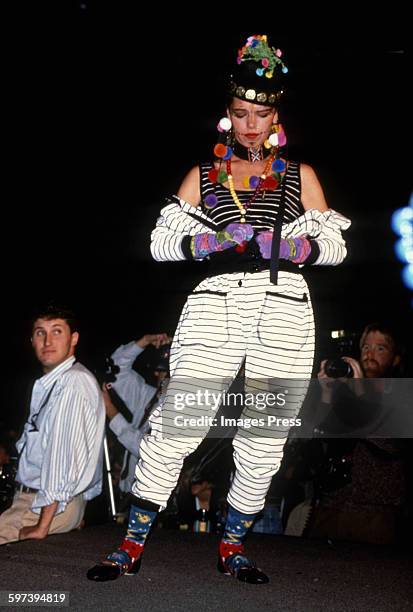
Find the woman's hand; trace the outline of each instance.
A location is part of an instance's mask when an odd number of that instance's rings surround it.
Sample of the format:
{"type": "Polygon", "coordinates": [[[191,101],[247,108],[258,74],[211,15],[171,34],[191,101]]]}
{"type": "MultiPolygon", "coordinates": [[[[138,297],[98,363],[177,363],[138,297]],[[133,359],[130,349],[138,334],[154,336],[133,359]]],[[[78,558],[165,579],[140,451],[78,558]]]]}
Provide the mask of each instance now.
{"type": "Polygon", "coordinates": [[[271,259],[271,254],[273,235],[273,231],[267,231],[263,231],[259,233],[256,237],[256,241],[259,247],[261,255],[264,259],[271,259]]]}
{"type": "MultiPolygon", "coordinates": [[[[311,245],[309,241],[306,237],[295,237],[297,238],[285,239],[281,238],[280,243],[279,258],[287,260],[297,264],[305,262],[311,252],[311,245]]],[[[273,231],[262,231],[255,238],[260,249],[261,255],[264,259],[270,259],[271,255],[273,236],[273,231]]]]}
{"type": "Polygon", "coordinates": [[[194,258],[199,259],[205,257],[211,253],[218,252],[231,248],[237,245],[242,245],[249,241],[254,236],[254,231],[251,225],[242,223],[230,223],[225,229],[214,234],[206,232],[197,234],[192,238],[191,245],[191,251],[194,258]]]}

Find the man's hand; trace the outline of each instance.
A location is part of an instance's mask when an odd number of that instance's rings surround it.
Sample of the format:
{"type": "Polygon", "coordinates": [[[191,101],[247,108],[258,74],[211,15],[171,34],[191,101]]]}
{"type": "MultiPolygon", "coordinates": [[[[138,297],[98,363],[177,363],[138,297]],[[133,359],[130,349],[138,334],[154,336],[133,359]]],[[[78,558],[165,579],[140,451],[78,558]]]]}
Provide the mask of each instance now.
{"type": "Polygon", "coordinates": [[[110,384],[103,383],[102,387],[102,391],[105,407],[106,415],[109,420],[110,420],[116,416],[119,412],[115,406],[114,405],[110,397],[109,390],[111,386],[110,384]]]}
{"type": "Polygon", "coordinates": [[[320,370],[317,375],[320,384],[321,390],[321,402],[329,404],[331,403],[333,393],[332,388],[335,380],[328,376],[325,371],[325,365],[327,361],[326,359],[321,362],[320,366],[320,370]]]}
{"type": "Polygon", "coordinates": [[[166,344],[169,344],[173,339],[165,333],[160,333],[156,334],[147,334],[143,336],[143,337],[136,341],[136,344],[142,348],[145,348],[151,344],[157,349],[166,344]]]}
{"type": "Polygon", "coordinates": [[[317,375],[321,389],[321,401],[324,403],[330,404],[333,396],[333,385],[336,380],[340,380],[350,387],[357,396],[363,395],[364,391],[363,383],[351,382],[355,379],[361,379],[365,377],[360,364],[356,359],[345,356],[341,358],[349,364],[353,372],[353,379],[349,378],[335,379],[328,376],[325,371],[325,365],[327,360],[323,360],[320,366],[320,370],[317,375]]]}
{"type": "Polygon", "coordinates": [[[345,362],[349,364],[353,371],[353,378],[364,378],[364,374],[360,364],[356,359],[349,357],[342,357],[342,358],[345,362]]]}
{"type": "Polygon", "coordinates": [[[342,359],[349,364],[353,372],[353,378],[347,379],[347,385],[353,392],[357,397],[360,397],[366,393],[364,382],[358,379],[364,379],[365,376],[360,363],[356,359],[349,357],[343,357],[342,359]]]}
{"type": "Polygon", "coordinates": [[[24,527],[19,531],[19,540],[35,539],[38,540],[45,539],[48,534],[48,530],[42,529],[37,525],[32,526],[24,527]]]}
{"type": "Polygon", "coordinates": [[[23,527],[19,532],[19,540],[34,539],[45,539],[48,535],[51,523],[58,507],[58,502],[54,501],[50,505],[42,507],[39,520],[37,524],[33,526],[23,527]]]}

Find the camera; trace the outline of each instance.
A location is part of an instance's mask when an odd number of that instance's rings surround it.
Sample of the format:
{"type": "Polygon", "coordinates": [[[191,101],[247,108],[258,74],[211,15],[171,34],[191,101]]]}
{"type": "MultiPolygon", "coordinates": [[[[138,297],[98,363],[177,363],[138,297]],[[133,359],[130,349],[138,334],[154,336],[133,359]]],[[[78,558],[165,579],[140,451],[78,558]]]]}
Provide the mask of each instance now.
{"type": "Polygon", "coordinates": [[[346,332],[343,330],[331,331],[331,338],[333,342],[333,355],[325,362],[325,371],[328,377],[333,378],[353,378],[353,371],[349,363],[343,360],[343,356],[355,356],[357,344],[357,334],[353,332],[346,332]]]}
{"type": "Polygon", "coordinates": [[[115,382],[117,374],[119,374],[120,370],[119,366],[115,364],[112,358],[106,356],[101,363],[98,364],[96,368],[94,368],[94,373],[100,385],[104,383],[107,384],[115,382]]]}
{"type": "Polygon", "coordinates": [[[157,357],[154,368],[153,367],[154,371],[164,371],[169,372],[169,360],[171,344],[165,344],[158,349],[157,353],[157,357]]]}

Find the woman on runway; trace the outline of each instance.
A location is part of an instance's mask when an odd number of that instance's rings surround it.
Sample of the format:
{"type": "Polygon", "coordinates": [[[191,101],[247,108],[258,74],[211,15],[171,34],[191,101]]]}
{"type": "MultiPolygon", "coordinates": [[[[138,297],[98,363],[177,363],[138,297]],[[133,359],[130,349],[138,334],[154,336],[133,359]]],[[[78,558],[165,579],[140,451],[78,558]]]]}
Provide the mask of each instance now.
{"type": "Polygon", "coordinates": [[[351,224],[346,218],[328,207],[315,172],[310,166],[286,159],[281,153],[287,138],[280,122],[279,107],[287,68],[280,50],[270,46],[265,35],[250,36],[239,52],[228,84],[226,116],[218,123],[219,138],[212,161],[193,168],[185,178],[178,192],[162,210],[152,235],[151,251],[156,261],[209,260],[208,275],[190,295],[183,309],[174,338],[170,356],[171,379],[165,399],[152,418],[152,432],[142,440],[127,533],[120,547],[88,572],[88,579],[103,581],[138,572],[146,538],[158,511],[165,507],[178,479],[184,458],[196,449],[214,422],[211,398],[223,398],[243,364],[245,368],[245,395],[253,399],[243,406],[239,427],[233,441],[235,472],[228,496],[228,515],[218,554],[218,570],[242,581],[257,584],[268,582],[268,577],[246,555],[243,542],[249,528],[263,507],[270,483],[280,464],[285,440],[303,401],[313,365],[314,343],[314,323],[309,291],[301,270],[304,265],[339,265],[347,254],[341,232],[351,224]]]}

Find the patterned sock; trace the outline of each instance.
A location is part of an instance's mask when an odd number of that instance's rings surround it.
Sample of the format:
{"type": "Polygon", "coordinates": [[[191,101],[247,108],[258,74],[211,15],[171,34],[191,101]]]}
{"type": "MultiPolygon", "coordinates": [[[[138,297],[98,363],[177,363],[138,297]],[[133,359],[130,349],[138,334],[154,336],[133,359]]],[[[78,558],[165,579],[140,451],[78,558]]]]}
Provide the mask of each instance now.
{"type": "Polygon", "coordinates": [[[145,542],[158,511],[151,511],[131,505],[130,510],[127,533],[118,550],[107,556],[106,560],[113,562],[126,569],[132,565],[142,554],[145,542]]]}
{"type": "Polygon", "coordinates": [[[222,560],[231,572],[235,573],[241,567],[250,566],[251,563],[244,554],[243,541],[257,514],[244,514],[236,510],[230,506],[225,526],[224,533],[219,548],[219,554],[222,560]]]}

